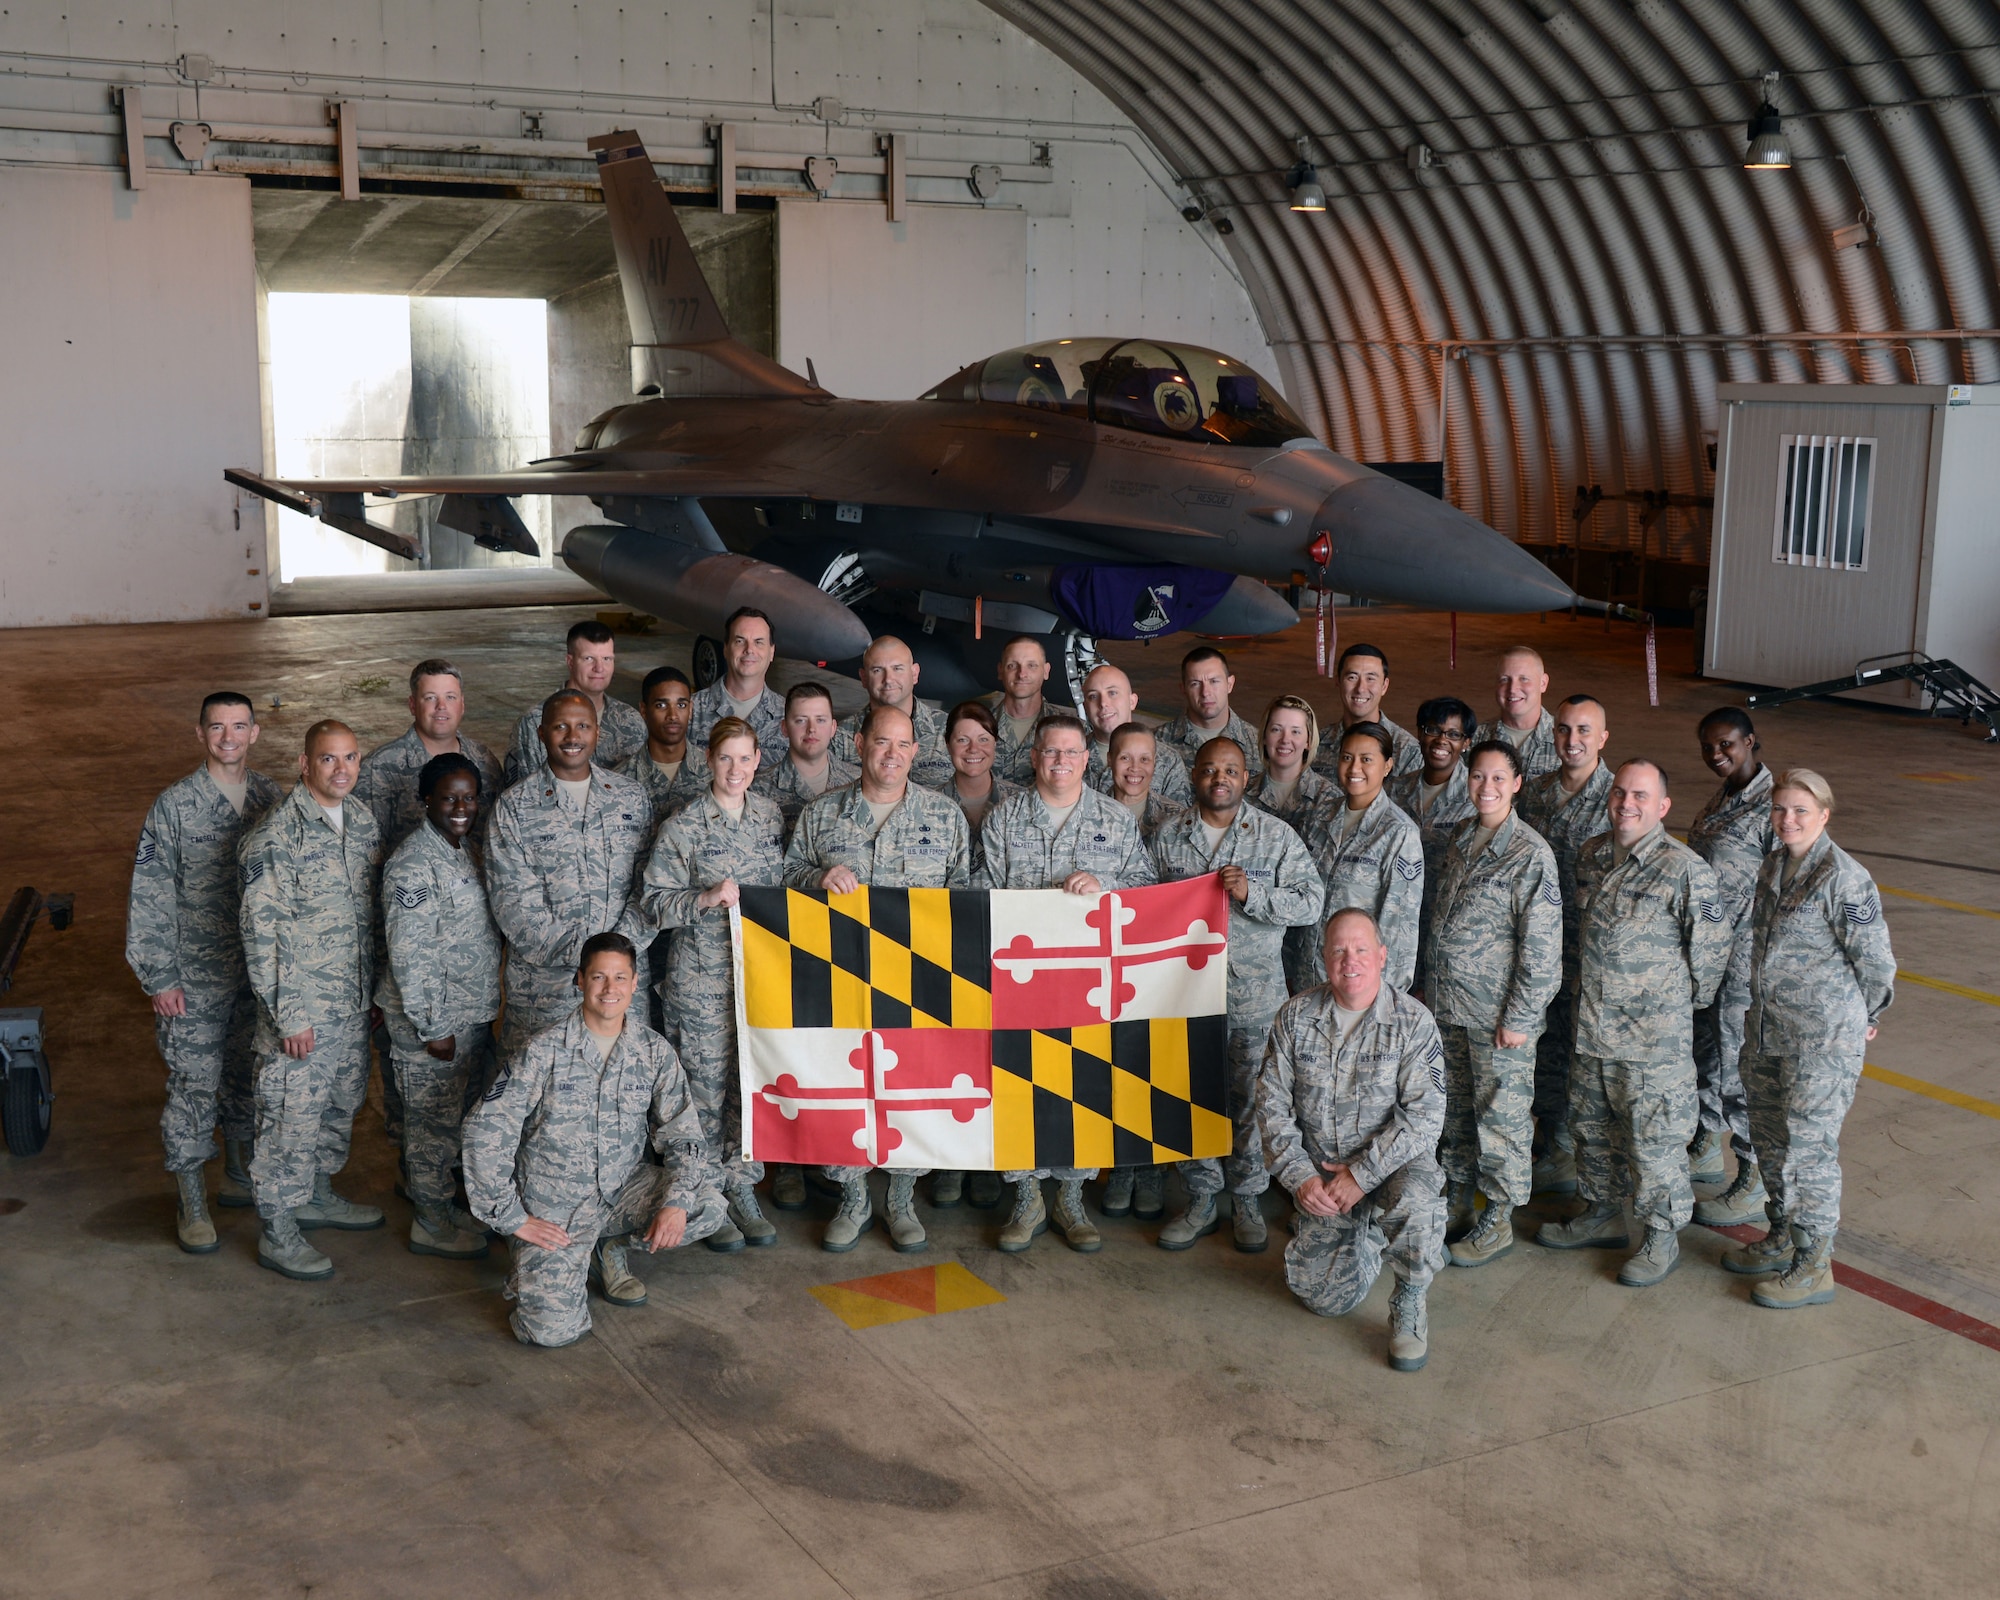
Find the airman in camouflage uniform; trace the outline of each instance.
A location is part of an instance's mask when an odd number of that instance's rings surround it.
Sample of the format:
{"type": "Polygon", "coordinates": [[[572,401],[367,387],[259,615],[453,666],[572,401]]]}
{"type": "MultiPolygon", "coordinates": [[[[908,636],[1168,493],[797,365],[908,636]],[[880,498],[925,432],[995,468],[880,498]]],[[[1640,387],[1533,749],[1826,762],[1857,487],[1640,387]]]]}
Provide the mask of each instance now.
{"type": "Polygon", "coordinates": [[[828,770],[823,787],[815,792],[807,790],[789,754],[772,768],[760,768],[756,790],[778,806],[788,842],[804,809],[822,796],[851,786],[859,777],[859,767],[828,755],[828,770]]]}
{"type": "Polygon", "coordinates": [[[1609,810],[1614,827],[1584,844],[1576,865],[1580,920],[1575,1075],[1571,1088],[1579,1190],[1587,1210],[1567,1224],[1543,1228],[1543,1243],[1614,1247],[1624,1232],[1623,1203],[1629,1193],[1646,1238],[1618,1275],[1628,1287],[1649,1287],[1678,1265],[1678,1231],[1692,1219],[1693,1198],[1686,1152],[1695,1122],[1692,1012],[1710,1001],[1727,961],[1729,933],[1719,908],[1716,876],[1701,858],[1669,835],[1643,797],[1665,781],[1651,762],[1631,761],[1615,773],[1609,810]],[[1619,838],[1651,820],[1647,830],[1627,845],[1619,838]]]}
{"type": "MultiPolygon", "coordinates": [[[[864,762],[861,777],[849,787],[823,795],[804,808],[784,856],[783,880],[787,886],[842,892],[861,885],[889,888],[963,888],[971,886],[971,848],[965,818],[954,799],[908,779],[916,745],[907,713],[894,706],[870,706],[858,736],[864,762]],[[890,807],[877,822],[873,806],[890,807]]],[[[873,1216],[865,1166],[827,1166],[823,1174],[843,1188],[842,1205],[822,1239],[823,1249],[841,1253],[854,1248],[873,1216]]],[[[914,1183],[930,1169],[890,1168],[883,1220],[899,1252],[925,1249],[926,1234],[914,1210],[914,1183]]]]}
{"type": "Polygon", "coordinates": [[[648,919],[668,933],[669,947],[664,993],[668,1035],[677,1046],[711,1156],[720,1166],[734,1230],[752,1245],[775,1244],[776,1231],[762,1214],[751,1188],[764,1177],[763,1164],[743,1160],[733,955],[729,899],[704,894],[729,881],[739,886],[773,886],[783,881],[784,822],[775,801],[747,790],[740,797],[740,813],[732,817],[711,792],[662,823],[645,870],[643,904],[648,919]]]}
{"type": "Polygon", "coordinates": [[[332,1191],[332,1178],[346,1165],[354,1116],[366,1087],[369,1014],[376,974],[377,888],[383,853],[373,819],[365,807],[348,804],[360,756],[351,730],[336,722],[320,722],[307,731],[300,784],[241,839],[238,853],[242,891],[239,922],[249,983],[258,1000],[255,1151],[250,1168],[255,1203],[264,1223],[258,1261],[286,1276],[312,1280],[332,1274],[332,1263],[303,1240],[301,1227],[374,1228],[384,1221],[379,1209],[353,1204],[332,1191]]]}
{"type": "MultiPolygon", "coordinates": [[[[1436,1025],[1423,1005],[1378,979],[1373,998],[1358,1001],[1343,1032],[1340,998],[1332,982],[1294,996],[1277,1013],[1256,1088],[1265,1162],[1299,1207],[1285,1256],[1287,1286],[1309,1309],[1323,1316],[1346,1316],[1364,1301],[1386,1259],[1397,1281],[1391,1312],[1390,1364],[1398,1370],[1417,1370],[1427,1359],[1426,1291],[1443,1261],[1442,1181],[1435,1155],[1444,1117],[1443,1053],[1436,1025]],[[1360,1192],[1342,1215],[1317,1215],[1307,1204],[1343,1178],[1360,1192]]],[[[1345,937],[1361,918],[1335,914],[1328,940],[1345,937]]],[[[1378,962],[1383,950],[1377,934],[1371,938],[1378,962]]]]}
{"type": "Polygon", "coordinates": [[[445,750],[432,751],[425,742],[427,732],[434,742],[454,741],[457,752],[473,762],[482,777],[482,794],[489,800],[498,794],[502,780],[501,763],[484,744],[459,730],[464,708],[461,674],[452,662],[436,658],[420,662],[411,674],[409,703],[416,722],[399,737],[378,746],[363,757],[353,795],[373,814],[385,852],[392,852],[425,820],[425,807],[418,795],[418,777],[427,762],[445,750]]]}
{"type": "Polygon", "coordinates": [[[785,695],[787,751],[779,762],[760,764],[753,788],[780,805],[788,845],[803,808],[822,795],[855,782],[860,774],[858,765],[835,759],[829,745],[836,730],[830,694],[822,684],[804,682],[794,685],[785,695]]]}
{"type": "Polygon", "coordinates": [[[1183,710],[1156,730],[1161,750],[1171,750],[1190,770],[1201,748],[1214,737],[1228,738],[1244,751],[1249,774],[1262,771],[1262,744],[1258,731],[1228,705],[1236,683],[1223,652],[1211,646],[1198,646],[1185,655],[1182,662],[1183,710]],[[1214,721],[1214,726],[1205,726],[1199,717],[1214,721]]]}
{"type": "Polygon", "coordinates": [[[1550,680],[1540,654],[1528,646],[1515,646],[1502,654],[1497,689],[1499,714],[1476,730],[1474,742],[1505,741],[1521,756],[1526,777],[1531,780],[1556,769],[1559,763],[1553,716],[1542,704],[1550,680]]]}
{"type": "MultiPolygon", "coordinates": [[[[1395,752],[1391,781],[1419,771],[1423,765],[1421,747],[1417,739],[1410,731],[1379,713],[1373,720],[1390,734],[1395,752]]],[[[1329,739],[1322,744],[1312,769],[1325,779],[1333,777],[1340,740],[1347,730],[1363,719],[1348,718],[1328,729],[1329,739]]]]}
{"type": "Polygon", "coordinates": [[[1424,962],[1437,882],[1444,856],[1458,823],[1474,813],[1463,757],[1478,721],[1472,708],[1454,696],[1440,696],[1421,703],[1417,713],[1418,765],[1412,770],[1393,773],[1385,788],[1391,799],[1417,825],[1425,860],[1424,892],[1419,923],[1418,959],[1413,990],[1421,994],[1427,989],[1424,962]]]}
{"type": "MultiPolygon", "coordinates": [[[[567,647],[568,679],[556,692],[571,691],[583,693],[591,704],[600,728],[595,760],[609,771],[646,746],[649,733],[642,715],[632,706],[614,698],[609,691],[615,672],[615,640],[608,626],[593,620],[576,623],[569,630],[567,647]]],[[[510,787],[543,763],[547,754],[540,737],[541,704],[527,708],[519,719],[503,772],[504,783],[510,787]]]]}
{"type": "Polygon", "coordinates": [[[645,789],[656,819],[662,820],[675,814],[707,792],[711,778],[705,753],[690,739],[684,759],[671,777],[646,749],[629,757],[614,770],[638,783],[645,789]]]}
{"type": "Polygon", "coordinates": [[[393,1068],[404,1109],[403,1163],[413,1212],[409,1246],[414,1253],[464,1259],[485,1256],[487,1240],[453,1204],[460,1129],[469,1093],[484,1090],[492,1067],[494,1022],[500,1011],[501,942],[471,843],[483,800],[482,775],[468,758],[446,754],[428,764],[419,781],[429,787],[428,820],[401,843],[383,869],[381,892],[385,955],[374,997],[391,1040],[393,1068]]]}
{"type": "Polygon", "coordinates": [[[574,1343],[592,1328],[585,1280],[595,1264],[607,1297],[620,1304],[643,1303],[646,1288],[626,1267],[625,1237],[657,1227],[662,1212],[676,1208],[686,1215],[678,1246],[706,1238],[725,1223],[726,1213],[686,1079],[670,1043],[630,1016],[605,1054],[579,1008],[534,1036],[506,1068],[463,1125],[464,1165],[469,1199],[476,1218],[514,1241],[506,1295],[516,1303],[509,1322],[523,1344],[552,1348],[574,1343]],[[522,1237],[524,1226],[537,1221],[559,1227],[567,1242],[544,1246],[522,1237]],[[649,1139],[660,1165],[644,1160],[649,1139]]]}
{"type": "Polygon", "coordinates": [[[1245,793],[1246,801],[1299,832],[1317,807],[1338,803],[1338,792],[1334,784],[1320,772],[1308,767],[1301,774],[1290,794],[1280,801],[1268,795],[1268,772],[1260,772],[1250,777],[1245,793]]]}
{"type": "Polygon", "coordinates": [[[640,906],[639,879],[655,824],[646,791],[631,778],[591,764],[585,725],[570,718],[588,703],[572,693],[553,695],[544,710],[545,738],[561,746],[562,772],[547,763],[498,797],[489,834],[486,869],[492,913],[508,944],[505,966],[506,1006],[500,1040],[502,1063],[537,1033],[561,1019],[575,1003],[574,976],[582,942],[600,931],[617,931],[642,949],[654,933],[640,906]],[[580,763],[589,786],[580,804],[559,779],[580,763]]]}
{"type": "Polygon", "coordinates": [[[1731,934],[1730,958],[1713,1002],[1695,1014],[1693,1043],[1700,1128],[1690,1154],[1694,1182],[1717,1181],[1723,1176],[1722,1144],[1734,1146],[1737,1176],[1723,1194],[1697,1204],[1696,1219],[1710,1225],[1741,1225],[1761,1213],[1766,1197],[1757,1171],[1739,1065],[1743,1042],[1743,1020],[1748,1008],[1752,937],[1750,917],[1758,871],[1775,844],[1771,819],[1772,773],[1757,760],[1754,729],[1734,726],[1749,719],[1732,709],[1705,720],[1701,730],[1704,751],[1716,748],[1714,740],[1755,767],[1752,776],[1733,792],[1726,780],[1691,824],[1686,841],[1716,872],[1722,913],[1731,934]]]}
{"type": "MultiPolygon", "coordinates": [[[[1012,795],[989,814],[982,830],[985,859],[975,886],[990,889],[1069,889],[1081,893],[1097,893],[1155,883],[1158,876],[1133,814],[1123,804],[1075,779],[1087,738],[1078,719],[1058,715],[1044,722],[1038,732],[1035,786],[1012,795]],[[1068,814],[1059,823],[1054,814],[1068,805],[1068,814]]],[[[1100,1249],[1102,1241],[1083,1206],[1081,1184],[1096,1175],[1096,1169],[1060,1168],[1006,1171],[1002,1178],[1016,1187],[1016,1205],[1000,1236],[999,1247],[1010,1254],[1026,1250],[1049,1223],[1039,1183],[1051,1175],[1059,1182],[1055,1218],[1070,1246],[1086,1253],[1100,1249]]]]}
{"type": "Polygon", "coordinates": [[[1466,1225],[1474,1184],[1488,1203],[1478,1227],[1451,1252],[1455,1264],[1478,1266],[1512,1250],[1511,1215],[1530,1198],[1531,1101],[1535,1042],[1561,975],[1561,899],[1555,862],[1546,842],[1510,810],[1481,849],[1478,842],[1482,819],[1477,812],[1459,825],[1441,864],[1426,955],[1427,1000],[1439,1024],[1445,1051],[1447,1106],[1440,1158],[1451,1193],[1455,1228],[1466,1225]],[[1515,1042],[1501,1042],[1503,1029],[1515,1042]]]}
{"type": "Polygon", "coordinates": [[[1781,1309],[1818,1303],[1833,1298],[1832,1256],[1840,1219],[1839,1133],[1861,1075],[1864,1049],[1892,1000],[1896,967],[1878,891],[1870,873],[1822,832],[1796,858],[1790,854],[1785,806],[1797,807],[1802,794],[1790,784],[1812,779],[1823,825],[1832,798],[1823,781],[1795,768],[1774,783],[1774,811],[1780,846],[1760,866],[1752,912],[1751,995],[1741,1065],[1756,1156],[1767,1192],[1767,1239],[1724,1255],[1724,1265],[1742,1274],[1781,1274],[1752,1291],[1757,1303],[1781,1309]]]}
{"type": "MultiPolygon", "coordinates": [[[[1266,1232],[1258,1198],[1270,1185],[1257,1129],[1256,1080],[1274,1016],[1288,996],[1281,955],[1284,936],[1289,927],[1318,927],[1323,886],[1310,852],[1291,826],[1241,801],[1245,776],[1233,741],[1213,738],[1197,752],[1193,771],[1202,804],[1164,827],[1150,845],[1159,881],[1168,882],[1219,871],[1230,900],[1227,982],[1229,1105],[1235,1128],[1234,1147],[1227,1165],[1227,1185],[1234,1198],[1234,1235],[1237,1249],[1254,1253],[1266,1247],[1266,1232]],[[1222,839],[1211,844],[1208,828],[1222,828],[1222,839]]],[[[1183,1250],[1217,1227],[1216,1198],[1225,1185],[1224,1162],[1212,1158],[1179,1163],[1189,1198],[1188,1210],[1162,1230],[1162,1247],[1183,1250]]]]}
{"type": "Polygon", "coordinates": [[[1338,753],[1345,734],[1356,726],[1373,722],[1389,733],[1394,748],[1390,779],[1415,771],[1423,765],[1421,746],[1411,734],[1386,716],[1381,707],[1390,686],[1386,654],[1376,645],[1358,641],[1341,650],[1334,675],[1341,695],[1341,715],[1323,730],[1315,767],[1325,778],[1337,778],[1338,753]]]}
{"type": "Polygon", "coordinates": [[[1572,695],[1558,707],[1563,716],[1551,719],[1559,762],[1566,744],[1576,753],[1578,765],[1587,754],[1591,767],[1573,792],[1565,784],[1573,771],[1563,766],[1525,781],[1517,802],[1518,814],[1548,842],[1555,857],[1563,901],[1563,981],[1549,1007],[1543,1033],[1537,1043],[1533,1109],[1537,1170],[1533,1179],[1535,1190],[1559,1194],[1575,1192],[1575,1148],[1569,1121],[1578,973],[1579,902],[1576,886],[1576,862],[1583,843],[1605,830],[1612,770],[1600,757],[1606,735],[1604,707],[1592,697],[1572,695]]]}
{"type": "Polygon", "coordinates": [[[243,833],[283,798],[278,784],[246,767],[257,724],[246,696],[213,696],[202,706],[198,731],[205,744],[224,751],[163,792],[150,809],[139,833],[128,906],[126,960],[154,1005],[159,1052],[168,1072],[161,1127],[166,1166],[183,1192],[177,1231],[189,1253],[211,1253],[220,1246],[205,1206],[204,1166],[212,1157],[219,1122],[227,1153],[219,1204],[250,1205],[247,1165],[254,1133],[252,1032],[256,1005],[247,981],[238,919],[241,893],[236,850],[243,833]],[[215,780],[216,767],[241,772],[241,811],[215,780]]]}
{"type": "MultiPolygon", "coordinates": [[[[1382,790],[1343,833],[1346,794],[1337,790],[1307,818],[1302,833],[1318,864],[1324,885],[1323,912],[1327,917],[1348,907],[1366,911],[1381,931],[1390,954],[1385,981],[1404,992],[1413,984],[1424,889],[1424,856],[1417,827],[1382,790]]],[[[1298,993],[1326,981],[1319,941],[1309,932],[1293,936],[1286,944],[1286,973],[1291,992],[1298,993]]]]}
{"type": "Polygon", "coordinates": [[[869,695],[869,707],[840,720],[830,749],[833,756],[844,763],[861,765],[858,732],[870,709],[880,707],[899,710],[911,719],[917,751],[909,767],[909,781],[936,790],[950,784],[953,771],[946,746],[946,732],[942,714],[917,698],[915,688],[921,671],[906,643],[887,634],[873,641],[862,659],[861,680],[869,695]]]}
{"type": "MultiPolygon", "coordinates": [[[[1136,719],[1137,701],[1128,676],[1119,668],[1106,662],[1091,670],[1083,682],[1087,725],[1090,731],[1085,785],[1106,795],[1115,792],[1114,776],[1110,763],[1110,740],[1118,730],[1136,719]]],[[[1150,791],[1169,804],[1185,807],[1194,804],[1185,763],[1174,746],[1160,739],[1155,729],[1156,763],[1150,791]]]]}
{"type": "Polygon", "coordinates": [[[1048,703],[1043,693],[1052,669],[1043,642],[1026,634],[1013,639],[1004,647],[998,669],[1002,688],[983,699],[996,721],[996,751],[992,770],[996,776],[1017,787],[1033,782],[1032,754],[1035,728],[1042,716],[1058,709],[1048,703]],[[1021,710],[1010,709],[1010,701],[1021,710]]]}
{"type": "Polygon", "coordinates": [[[775,658],[773,631],[768,616],[755,608],[743,607],[726,619],[722,644],[726,671],[721,679],[694,694],[687,737],[690,746],[705,750],[716,722],[730,716],[748,723],[758,744],[763,765],[773,766],[786,755],[785,698],[767,685],[767,674],[775,658]]]}

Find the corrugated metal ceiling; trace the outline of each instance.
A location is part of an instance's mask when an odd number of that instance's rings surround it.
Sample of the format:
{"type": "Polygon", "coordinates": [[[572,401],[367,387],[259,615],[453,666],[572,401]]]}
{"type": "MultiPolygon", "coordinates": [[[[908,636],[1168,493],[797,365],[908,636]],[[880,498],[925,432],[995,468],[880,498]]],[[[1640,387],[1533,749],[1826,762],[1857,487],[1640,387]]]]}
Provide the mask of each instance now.
{"type": "MultiPolygon", "coordinates": [[[[1522,0],[988,0],[989,5],[1083,71],[1131,115],[1228,234],[1298,402],[1338,450],[1363,459],[1446,459],[1450,498],[1505,531],[1536,542],[1577,539],[1571,508],[1578,485],[1705,497],[1719,381],[1984,382],[2000,379],[2000,133],[1990,96],[2000,85],[2000,11],[1984,0],[1522,0]],[[1789,172],[1742,171],[1745,128],[1770,70],[1795,161],[1789,172]],[[1282,178],[1305,134],[1329,200],[1325,215],[1293,214],[1282,178]],[[1837,247],[1832,234],[1866,216],[1865,244],[1837,247]]],[[[1653,553],[1704,558],[1707,516],[1683,503],[1654,518],[1653,553]]],[[[1636,544],[1641,506],[1613,499],[1583,524],[1585,544],[1636,544]]]]}

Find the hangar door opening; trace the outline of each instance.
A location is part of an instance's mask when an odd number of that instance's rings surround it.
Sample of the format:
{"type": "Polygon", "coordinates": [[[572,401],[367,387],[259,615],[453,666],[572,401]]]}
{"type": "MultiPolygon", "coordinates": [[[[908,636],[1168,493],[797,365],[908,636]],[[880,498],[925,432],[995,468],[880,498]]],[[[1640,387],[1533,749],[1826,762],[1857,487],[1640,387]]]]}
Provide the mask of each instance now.
{"type": "MultiPolygon", "coordinates": [[[[272,293],[267,302],[267,334],[274,465],[280,477],[460,474],[513,470],[550,452],[547,303],[537,300],[272,293]]],[[[532,496],[518,506],[541,551],[539,559],[479,548],[467,535],[435,523],[436,499],[374,507],[370,518],[416,540],[422,553],[415,565],[426,570],[549,564],[552,545],[549,501],[532,496]]],[[[311,518],[280,510],[278,569],[286,579],[406,569],[412,564],[311,518]]]]}
{"type": "MultiPolygon", "coordinates": [[[[269,470],[280,476],[451,474],[513,470],[538,457],[566,452],[587,420],[632,398],[628,330],[604,206],[594,198],[537,199],[524,189],[484,194],[370,191],[357,200],[273,180],[251,191],[255,246],[263,305],[269,470]]],[[[523,497],[514,504],[541,547],[538,559],[482,549],[456,530],[432,525],[436,499],[370,504],[372,519],[418,540],[424,557],[414,564],[294,513],[279,512],[272,566],[279,580],[409,570],[549,566],[569,527],[603,518],[583,499],[523,497]]],[[[747,208],[731,216],[691,204],[680,217],[734,333],[758,351],[771,354],[775,324],[774,212],[747,208]]]]}

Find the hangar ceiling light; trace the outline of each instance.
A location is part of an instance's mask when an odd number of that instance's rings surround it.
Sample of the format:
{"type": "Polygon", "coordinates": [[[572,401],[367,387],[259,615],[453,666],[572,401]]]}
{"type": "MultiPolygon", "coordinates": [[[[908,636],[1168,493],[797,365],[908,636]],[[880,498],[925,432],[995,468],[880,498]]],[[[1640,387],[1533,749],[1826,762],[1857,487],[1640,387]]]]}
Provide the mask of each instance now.
{"type": "Polygon", "coordinates": [[[1325,192],[1317,179],[1316,169],[1310,158],[1308,139],[1302,134],[1297,141],[1299,160],[1286,176],[1286,183],[1292,194],[1290,209],[1295,212],[1310,213],[1324,213],[1327,208],[1325,192]]]}
{"type": "Polygon", "coordinates": [[[1758,112],[1748,125],[1746,150],[1743,164],[1744,170],[1787,170],[1793,165],[1789,143],[1783,132],[1780,114],[1772,99],[1779,76],[1778,72],[1769,72],[1763,75],[1763,96],[1758,112]]]}

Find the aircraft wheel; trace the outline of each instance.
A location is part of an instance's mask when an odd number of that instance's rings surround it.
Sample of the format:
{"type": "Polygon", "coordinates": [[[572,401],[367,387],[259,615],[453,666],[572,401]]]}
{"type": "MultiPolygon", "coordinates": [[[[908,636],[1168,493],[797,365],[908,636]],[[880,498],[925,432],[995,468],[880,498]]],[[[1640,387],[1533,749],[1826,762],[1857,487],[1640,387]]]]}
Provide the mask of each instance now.
{"type": "Polygon", "coordinates": [[[696,689],[705,689],[721,679],[726,671],[722,642],[708,636],[698,636],[693,647],[692,672],[696,689]]]}
{"type": "Polygon", "coordinates": [[[0,1122],[4,1122],[5,1143],[9,1151],[18,1158],[38,1154],[46,1145],[51,1125],[51,1101],[44,1089],[38,1065],[30,1058],[16,1058],[23,1063],[4,1073],[4,1107],[0,1107],[0,1122]]]}

